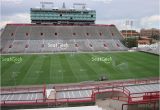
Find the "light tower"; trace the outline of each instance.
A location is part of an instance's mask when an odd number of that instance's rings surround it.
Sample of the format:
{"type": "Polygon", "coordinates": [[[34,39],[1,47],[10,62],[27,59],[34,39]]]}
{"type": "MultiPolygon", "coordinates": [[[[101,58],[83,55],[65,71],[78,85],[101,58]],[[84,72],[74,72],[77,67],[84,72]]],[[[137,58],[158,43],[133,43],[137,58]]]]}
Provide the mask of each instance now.
{"type": "Polygon", "coordinates": [[[77,6],[82,6],[82,9],[86,9],[86,4],[84,3],[74,3],[73,6],[74,9],[76,5],[77,6]]]}
{"type": "Polygon", "coordinates": [[[46,8],[45,7],[45,5],[51,5],[51,7],[54,7],[54,3],[52,2],[40,2],[41,6],[42,4],[42,9],[46,8]]]}

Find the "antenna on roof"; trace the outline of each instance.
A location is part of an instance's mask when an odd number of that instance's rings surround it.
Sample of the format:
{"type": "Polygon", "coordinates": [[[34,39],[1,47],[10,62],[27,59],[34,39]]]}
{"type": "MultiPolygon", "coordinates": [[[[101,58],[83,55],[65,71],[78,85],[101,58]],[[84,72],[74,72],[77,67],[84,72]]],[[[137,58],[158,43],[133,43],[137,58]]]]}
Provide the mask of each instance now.
{"type": "Polygon", "coordinates": [[[65,9],[66,8],[65,3],[64,1],[63,4],[62,8],[65,9]]]}
{"type": "Polygon", "coordinates": [[[40,2],[40,4],[41,4],[43,9],[44,9],[46,4],[51,5],[53,7],[54,7],[54,3],[52,2],[40,2]]]}
{"type": "Polygon", "coordinates": [[[82,9],[86,9],[86,4],[84,3],[74,3],[73,6],[74,9],[76,5],[77,6],[82,6],[82,9]]]}

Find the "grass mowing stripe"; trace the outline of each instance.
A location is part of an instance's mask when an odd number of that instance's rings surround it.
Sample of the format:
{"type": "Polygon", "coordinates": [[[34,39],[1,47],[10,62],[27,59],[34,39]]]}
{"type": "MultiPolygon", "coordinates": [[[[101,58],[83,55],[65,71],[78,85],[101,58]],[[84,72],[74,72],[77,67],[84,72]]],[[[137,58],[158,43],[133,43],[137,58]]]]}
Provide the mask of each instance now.
{"type": "Polygon", "coordinates": [[[73,60],[75,56],[73,56],[68,54],[66,55],[65,56],[66,62],[68,66],[69,66],[71,71],[72,71],[72,73],[76,79],[76,82],[80,82],[81,81],[81,77],[80,79],[79,74],[77,74],[78,70],[78,68],[81,68],[79,67],[77,68],[75,63],[73,63],[73,60]],[[76,70],[76,71],[73,70],[77,69],[76,70]],[[71,57],[73,58],[70,58],[71,57]],[[74,64],[74,65],[73,66],[73,64],[74,64]]]}
{"type": "MultiPolygon", "coordinates": [[[[3,73],[1,77],[2,79],[2,85],[6,85],[7,83],[11,83],[9,84],[14,85],[16,82],[16,84],[20,82],[16,81],[18,80],[20,75],[22,74],[20,70],[28,59],[27,57],[26,60],[18,64],[10,64],[13,65],[9,67],[11,68],[9,68],[3,73]],[[3,83],[6,82],[5,84],[3,83]]],[[[9,61],[8,63],[10,63],[9,61]]]]}
{"type": "Polygon", "coordinates": [[[28,70],[33,62],[35,58],[35,56],[23,56],[25,57],[21,57],[24,59],[22,64],[23,64],[19,71],[20,73],[17,78],[16,80],[18,85],[22,85],[21,84],[23,78],[26,74],[28,70]]]}
{"type": "Polygon", "coordinates": [[[50,82],[55,83],[62,83],[63,81],[63,71],[64,71],[62,67],[60,62],[59,55],[52,55],[50,65],[51,65],[50,68],[50,82]]]}
{"type": "Polygon", "coordinates": [[[54,81],[56,76],[54,69],[55,71],[55,57],[52,57],[51,55],[50,62],[50,79],[49,77],[51,83],[53,79],[54,81]]]}
{"type": "MultiPolygon", "coordinates": [[[[108,64],[107,64],[102,61],[97,61],[97,66],[99,65],[100,67],[104,69],[103,74],[101,71],[99,74],[99,78],[100,76],[105,74],[109,79],[113,79],[112,75],[113,76],[114,75],[118,75],[119,73],[119,71],[114,68],[112,64],[112,62],[108,64]]],[[[96,57],[95,56],[98,58],[101,58],[102,56],[102,54],[96,54],[92,56],[96,57]]],[[[108,54],[105,54],[105,56],[103,54],[103,58],[104,57],[108,56],[108,54]]],[[[95,68],[97,69],[99,67],[95,68]]]]}
{"type": "MultiPolygon", "coordinates": [[[[155,63],[155,62],[158,58],[158,56],[151,55],[145,54],[147,53],[143,53],[137,52],[139,53],[131,54],[127,54],[127,55],[132,57],[132,58],[136,60],[136,59],[140,59],[142,61],[140,63],[144,62],[151,63],[155,63]],[[148,59],[152,59],[153,60],[148,60],[148,59]],[[139,56],[138,58],[136,57],[139,56]]],[[[149,66],[150,66],[150,65],[149,64],[149,66]]]]}
{"type": "MultiPolygon", "coordinates": [[[[1,62],[3,66],[1,68],[3,73],[1,74],[2,78],[2,86],[6,86],[6,85],[10,86],[14,85],[13,80],[7,80],[12,78],[10,74],[14,71],[19,73],[16,79],[16,81],[18,85],[34,84],[43,84],[44,82],[49,83],[65,83],[78,82],[86,80],[97,80],[97,79],[101,73],[105,73],[110,76],[110,79],[120,79],[150,77],[158,77],[159,75],[159,62],[158,56],[153,55],[139,52],[121,52],[116,53],[77,53],[72,56],[69,54],[54,54],[42,55],[44,54],[36,55],[18,55],[18,56],[22,57],[23,61],[20,65],[13,64],[8,62],[1,62]],[[91,59],[93,56],[102,57],[111,56],[113,60],[111,64],[107,64],[103,62],[92,62],[91,59]],[[80,69],[85,70],[80,72],[80,69]],[[7,65],[11,66],[9,67],[5,66],[7,65]]],[[[6,57],[10,57],[8,54],[6,57]]]]}
{"type": "Polygon", "coordinates": [[[40,82],[42,84],[49,84],[50,80],[50,60],[51,60],[50,56],[46,55],[41,55],[39,56],[42,61],[41,68],[40,69],[40,73],[38,79],[39,80],[41,80],[37,82],[40,82]]]}
{"type": "Polygon", "coordinates": [[[63,74],[65,78],[62,80],[65,82],[76,82],[77,80],[75,75],[74,77],[74,73],[73,75],[71,68],[68,63],[66,59],[66,58],[65,54],[60,54],[59,57],[61,65],[64,71],[63,70],[63,74]]]}
{"type": "Polygon", "coordinates": [[[67,61],[68,61],[71,68],[76,77],[77,77],[78,81],[85,81],[89,79],[89,77],[87,73],[86,74],[86,69],[85,69],[82,67],[81,66],[79,63],[80,62],[77,62],[76,58],[77,60],[77,55],[71,55],[67,57],[67,61]]]}
{"type": "MultiPolygon", "coordinates": [[[[25,75],[25,73],[24,69],[25,71],[24,67],[27,62],[28,62],[27,66],[28,65],[31,65],[29,63],[30,63],[29,59],[32,57],[26,57],[28,58],[24,57],[25,58],[21,57],[24,59],[22,63],[18,64],[14,64],[4,73],[4,77],[2,74],[2,78],[3,80],[7,80],[8,81],[2,81],[2,86],[6,86],[7,83],[7,86],[9,84],[10,85],[14,85],[15,80],[17,85],[18,84],[20,83],[20,79],[22,79],[22,75],[25,75]],[[23,67],[23,71],[21,71],[22,69],[23,67]],[[5,85],[4,82],[6,82],[6,84],[5,85]]],[[[10,63],[9,61],[8,63],[10,63]]]]}
{"type": "MultiPolygon", "coordinates": [[[[138,57],[137,60],[134,60],[133,56],[137,54],[133,54],[132,56],[130,55],[131,56],[126,55],[128,56],[120,55],[117,54],[117,58],[118,56],[128,61],[130,66],[130,71],[131,69],[132,73],[134,73],[137,78],[137,75],[143,77],[141,76],[146,76],[147,73],[148,75],[152,75],[151,74],[153,70],[152,65],[159,66],[157,64],[153,63],[149,64],[151,63],[143,62],[142,63],[141,58],[138,57]],[[144,67],[143,72],[145,71],[146,74],[143,74],[142,73],[140,70],[142,70],[142,67],[143,69],[144,67]],[[151,67],[152,69],[150,72],[151,67]],[[140,69],[137,69],[138,68],[140,69]]],[[[148,59],[147,57],[146,60],[148,59]]],[[[158,73],[157,71],[156,73],[158,73]]]]}
{"type": "Polygon", "coordinates": [[[26,85],[31,84],[42,84],[41,81],[41,79],[39,78],[41,71],[40,71],[43,61],[43,59],[38,56],[39,57],[35,57],[35,58],[29,69],[27,71],[25,76],[24,76],[22,81],[21,84],[28,84],[26,85]]]}
{"type": "Polygon", "coordinates": [[[86,63],[88,59],[85,59],[85,57],[84,57],[85,55],[83,54],[82,56],[78,56],[77,60],[81,66],[81,67],[86,68],[87,71],[86,71],[89,77],[90,76],[90,78],[91,80],[96,80],[97,79],[97,73],[86,63]],[[83,57],[82,57],[83,56],[83,57]]]}
{"type": "MultiPolygon", "coordinates": [[[[120,76],[126,76],[126,78],[133,78],[137,76],[134,74],[134,72],[132,72],[130,68],[132,67],[129,62],[133,63],[131,62],[133,61],[129,61],[125,58],[129,58],[127,57],[129,56],[125,55],[114,54],[116,58],[119,58],[115,60],[115,64],[114,67],[120,71],[122,75],[120,76]]],[[[133,67],[135,68],[135,64],[133,67]]]]}
{"type": "Polygon", "coordinates": [[[1,74],[4,74],[6,70],[7,70],[15,63],[11,62],[9,63],[7,62],[3,63],[2,61],[1,64],[1,74]]]}
{"type": "Polygon", "coordinates": [[[63,83],[63,79],[65,78],[64,75],[63,71],[64,72],[62,65],[61,67],[61,64],[59,55],[54,55],[55,62],[54,65],[54,75],[55,73],[54,78],[55,80],[52,82],[57,83],[63,83]]]}

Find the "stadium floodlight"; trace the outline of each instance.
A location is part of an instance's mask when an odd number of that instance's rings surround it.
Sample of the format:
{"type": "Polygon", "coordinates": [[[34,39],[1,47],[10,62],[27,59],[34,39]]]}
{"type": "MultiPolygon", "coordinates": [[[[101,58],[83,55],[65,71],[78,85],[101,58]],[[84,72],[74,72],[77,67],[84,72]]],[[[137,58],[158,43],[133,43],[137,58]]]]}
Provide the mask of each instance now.
{"type": "Polygon", "coordinates": [[[85,9],[86,8],[86,4],[84,3],[74,3],[73,6],[74,9],[76,5],[77,6],[78,4],[78,6],[82,6],[82,9],[85,9]]]}
{"type": "Polygon", "coordinates": [[[41,4],[43,9],[44,9],[46,4],[51,5],[53,7],[54,7],[54,3],[52,2],[40,2],[40,4],[41,4]]]}

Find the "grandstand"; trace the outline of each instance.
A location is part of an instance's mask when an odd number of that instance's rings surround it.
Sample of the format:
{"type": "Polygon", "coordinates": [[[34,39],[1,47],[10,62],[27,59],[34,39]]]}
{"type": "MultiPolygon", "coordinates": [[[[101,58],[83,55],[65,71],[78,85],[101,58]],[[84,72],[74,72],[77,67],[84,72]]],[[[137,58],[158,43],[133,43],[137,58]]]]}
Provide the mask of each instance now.
{"type": "MultiPolygon", "coordinates": [[[[154,78],[152,79],[135,80],[121,81],[103,82],[99,83],[85,84],[77,84],[61,85],[57,85],[53,88],[54,87],[47,87],[46,89],[46,86],[42,87],[35,87],[25,88],[27,87],[19,88],[13,88],[9,89],[5,88],[4,89],[0,89],[1,93],[1,105],[4,107],[12,106],[37,105],[49,105],[53,107],[59,106],[63,105],[66,106],[70,104],[81,104],[94,103],[99,99],[110,98],[115,105],[112,107],[108,107],[105,109],[114,110],[133,110],[132,108],[139,110],[137,105],[139,104],[149,104],[154,105],[150,107],[154,110],[158,110],[158,103],[160,96],[159,79],[154,78]],[[137,106],[132,107],[132,105],[136,105],[137,106]]],[[[96,110],[100,109],[99,106],[96,110]]],[[[84,109],[79,109],[82,110],[84,109]]]]}
{"type": "Polygon", "coordinates": [[[150,45],[139,45],[138,50],[141,51],[155,54],[160,55],[160,42],[155,43],[150,45]]]}
{"type": "Polygon", "coordinates": [[[5,53],[33,53],[54,52],[81,52],[88,51],[86,52],[107,51],[123,51],[128,49],[121,43],[122,37],[118,30],[117,29],[114,25],[50,25],[24,24],[10,24],[6,25],[5,29],[1,36],[1,42],[2,40],[1,49],[2,54],[5,53]]]}
{"type": "MultiPolygon", "coordinates": [[[[142,110],[140,106],[144,107],[147,105],[152,105],[148,107],[154,110],[159,109],[160,89],[159,87],[160,79],[156,77],[159,75],[158,62],[152,61],[158,59],[158,56],[150,54],[137,52],[127,52],[128,49],[122,44],[123,38],[115,25],[101,25],[95,24],[96,14],[96,10],[87,10],[84,6],[86,4],[74,4],[77,5],[82,5],[84,8],[79,10],[75,9],[66,9],[64,4],[62,9],[46,9],[43,7],[39,9],[35,8],[31,8],[31,24],[7,24],[1,35],[1,42],[0,49],[2,56],[1,58],[2,62],[1,86],[5,87],[0,88],[1,106],[4,108],[22,108],[52,107],[56,110],[90,110],[138,110],[142,110]],[[107,81],[100,81],[102,75],[107,76],[107,81]],[[99,105],[98,100],[104,101],[105,107],[99,105]],[[21,57],[21,61],[16,60],[21,57]],[[55,107],[67,107],[65,108],[57,108],[55,107]],[[82,106],[84,107],[72,107],[75,106],[82,106]],[[85,105],[93,105],[91,106],[84,106],[85,105]],[[98,59],[94,61],[93,58],[98,59]],[[145,78],[143,79],[136,79],[138,78],[145,78]],[[109,58],[110,62],[107,62],[109,58]]],[[[151,51],[157,52],[157,44],[151,51]]],[[[49,2],[45,2],[43,3],[52,4],[49,2]]],[[[142,52],[143,48],[138,50],[142,52]]]]}

